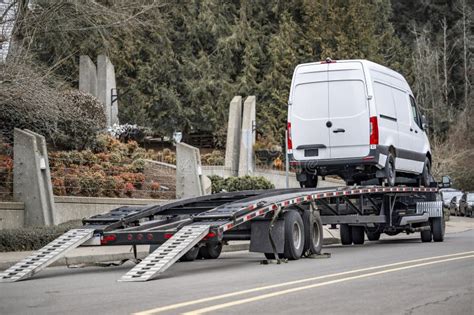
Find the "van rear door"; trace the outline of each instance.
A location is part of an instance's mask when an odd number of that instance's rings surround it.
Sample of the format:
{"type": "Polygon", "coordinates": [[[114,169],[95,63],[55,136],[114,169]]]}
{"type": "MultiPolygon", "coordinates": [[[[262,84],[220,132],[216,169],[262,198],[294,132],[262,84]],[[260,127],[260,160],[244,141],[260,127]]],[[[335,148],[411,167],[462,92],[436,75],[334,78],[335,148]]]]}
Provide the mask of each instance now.
{"type": "Polygon", "coordinates": [[[312,65],[298,69],[295,75],[289,117],[291,124],[291,131],[294,159],[301,161],[305,160],[326,159],[330,158],[329,141],[329,130],[326,125],[329,116],[328,107],[328,93],[327,70],[327,65],[312,65]]]}
{"type": "Polygon", "coordinates": [[[330,155],[332,159],[342,158],[361,157],[369,155],[370,144],[370,135],[369,112],[367,96],[366,82],[361,62],[342,62],[340,63],[330,63],[328,69],[328,90],[329,118],[331,126],[329,129],[330,155]]]}

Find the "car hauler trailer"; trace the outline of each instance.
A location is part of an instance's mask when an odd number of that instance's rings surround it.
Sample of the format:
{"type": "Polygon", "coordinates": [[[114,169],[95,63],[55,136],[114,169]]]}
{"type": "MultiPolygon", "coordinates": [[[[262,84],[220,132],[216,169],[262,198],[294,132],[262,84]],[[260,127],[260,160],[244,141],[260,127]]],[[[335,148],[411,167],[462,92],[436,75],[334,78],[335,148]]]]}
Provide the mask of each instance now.
{"type": "Polygon", "coordinates": [[[321,254],[323,232],[322,224],[340,224],[341,241],[344,245],[363,244],[365,233],[369,240],[377,240],[382,232],[392,235],[402,232],[410,233],[420,232],[422,241],[444,241],[444,220],[441,201],[436,201],[437,187],[408,187],[356,186],[347,187],[292,189],[283,189],[222,193],[177,201],[164,205],[154,205],[146,207],[120,207],[109,212],[83,220],[84,227],[69,231],[36,252],[0,274],[0,282],[12,282],[29,278],[76,247],[90,245],[103,246],[149,244],[157,248],[122,277],[119,281],[146,281],[156,277],[178,260],[194,260],[198,255],[204,258],[217,258],[224,242],[231,240],[250,240],[250,251],[261,252],[268,258],[283,258],[294,260],[309,254],[321,254]]]}

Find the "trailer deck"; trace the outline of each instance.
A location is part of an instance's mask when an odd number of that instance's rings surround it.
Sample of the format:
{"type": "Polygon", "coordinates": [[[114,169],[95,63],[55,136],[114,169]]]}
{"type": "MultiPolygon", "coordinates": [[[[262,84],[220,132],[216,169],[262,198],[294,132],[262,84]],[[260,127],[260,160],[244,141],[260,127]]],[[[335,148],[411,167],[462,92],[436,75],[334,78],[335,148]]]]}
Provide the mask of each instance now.
{"type": "Polygon", "coordinates": [[[104,214],[93,216],[83,221],[83,228],[71,230],[32,255],[0,274],[0,282],[12,282],[29,278],[74,248],[83,245],[95,245],[100,246],[154,244],[160,246],[122,277],[120,281],[147,281],[161,274],[195,246],[204,242],[219,242],[235,239],[250,239],[250,221],[268,220],[283,209],[301,208],[311,206],[320,213],[322,224],[376,225],[381,224],[395,228],[401,218],[405,218],[406,224],[426,221],[426,217],[439,215],[438,205],[433,203],[437,189],[433,187],[397,187],[366,186],[362,187],[344,187],[293,189],[280,189],[257,191],[246,191],[223,193],[176,201],[165,205],[153,205],[145,207],[121,207],[104,214]]]}

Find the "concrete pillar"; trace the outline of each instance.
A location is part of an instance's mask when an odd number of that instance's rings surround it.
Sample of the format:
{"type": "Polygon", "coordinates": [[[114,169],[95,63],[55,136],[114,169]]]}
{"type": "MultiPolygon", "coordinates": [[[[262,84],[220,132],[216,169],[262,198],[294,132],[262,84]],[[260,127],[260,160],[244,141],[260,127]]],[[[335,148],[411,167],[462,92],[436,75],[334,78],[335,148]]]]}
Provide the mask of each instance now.
{"type": "Polygon", "coordinates": [[[242,96],[234,96],[229,106],[229,114],[227,130],[227,135],[225,157],[225,167],[230,168],[233,176],[238,176],[240,144],[242,112],[242,96]]]}
{"type": "Polygon", "coordinates": [[[14,129],[14,200],[23,202],[25,206],[24,219],[25,226],[35,226],[52,225],[56,224],[54,203],[50,172],[45,137],[28,130],[14,129]]]}
{"type": "Polygon", "coordinates": [[[244,104],[242,121],[241,138],[240,147],[238,176],[252,175],[254,173],[255,165],[253,150],[253,147],[256,141],[256,134],[255,130],[256,118],[256,100],[255,96],[250,96],[246,98],[244,104]]]}
{"type": "Polygon", "coordinates": [[[95,65],[88,55],[82,55],[80,56],[79,77],[79,90],[83,91],[92,95],[98,98],[97,91],[97,70],[95,65]]]}
{"type": "Polygon", "coordinates": [[[199,149],[196,148],[184,143],[178,143],[176,146],[176,197],[177,199],[201,196],[210,193],[210,187],[211,189],[210,180],[206,176],[202,175],[202,170],[199,149]]]}
{"type": "Polygon", "coordinates": [[[97,97],[104,106],[105,111],[107,119],[107,126],[111,126],[119,123],[118,118],[118,100],[115,95],[113,103],[112,100],[112,96],[117,94],[116,86],[115,73],[114,66],[106,55],[99,55],[97,61],[97,97]]]}

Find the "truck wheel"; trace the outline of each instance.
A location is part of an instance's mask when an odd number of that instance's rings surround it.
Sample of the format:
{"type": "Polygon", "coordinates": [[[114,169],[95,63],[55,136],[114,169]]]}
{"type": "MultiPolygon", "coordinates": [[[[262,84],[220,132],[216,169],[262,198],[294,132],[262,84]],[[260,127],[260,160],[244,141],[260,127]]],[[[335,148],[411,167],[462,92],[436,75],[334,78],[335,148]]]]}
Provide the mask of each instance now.
{"type": "Polygon", "coordinates": [[[365,237],[364,228],[365,227],[359,226],[352,226],[352,239],[354,244],[360,245],[364,244],[365,237]]]}
{"type": "Polygon", "coordinates": [[[421,173],[420,184],[423,185],[425,187],[429,187],[431,182],[431,177],[430,169],[431,167],[430,162],[428,158],[426,158],[425,161],[422,174],[421,173]]]}
{"type": "Polygon", "coordinates": [[[200,247],[199,251],[198,258],[200,257],[206,259],[216,259],[220,256],[222,249],[222,243],[220,242],[213,242],[211,243],[206,243],[204,246],[200,247]]]}
{"type": "Polygon", "coordinates": [[[321,253],[323,240],[323,228],[321,219],[319,211],[312,212],[313,214],[309,211],[305,211],[303,215],[304,230],[305,236],[304,252],[310,252],[310,254],[314,254],[318,255],[321,253]]]}
{"type": "Polygon", "coordinates": [[[395,159],[392,153],[390,152],[389,151],[387,158],[385,168],[385,177],[387,180],[388,187],[389,186],[391,187],[395,186],[396,173],[395,164],[395,159]]]}
{"type": "Polygon", "coordinates": [[[199,251],[199,246],[195,246],[192,248],[185,254],[180,258],[180,261],[184,262],[187,261],[193,261],[197,258],[199,251]]]}
{"type": "Polygon", "coordinates": [[[381,233],[377,231],[371,231],[367,230],[366,233],[367,237],[369,241],[378,241],[380,239],[381,233]]]}
{"type": "Polygon", "coordinates": [[[353,241],[352,238],[352,227],[346,224],[340,224],[340,234],[341,244],[344,245],[351,245],[353,241]]]}
{"type": "Polygon", "coordinates": [[[292,260],[296,260],[300,258],[303,252],[305,240],[304,235],[304,226],[302,218],[300,214],[296,211],[288,211],[284,213],[285,229],[285,234],[284,255],[286,259],[292,260]]]}
{"type": "Polygon", "coordinates": [[[433,239],[434,242],[441,242],[444,240],[445,228],[445,224],[444,217],[437,217],[431,219],[431,224],[433,239]]]}
{"type": "MultiPolygon", "coordinates": [[[[420,237],[422,242],[431,242],[432,238],[432,234],[431,230],[427,230],[429,231],[421,231],[420,233],[420,237]]],[[[422,226],[426,226],[429,224],[425,224],[422,226]]]]}

